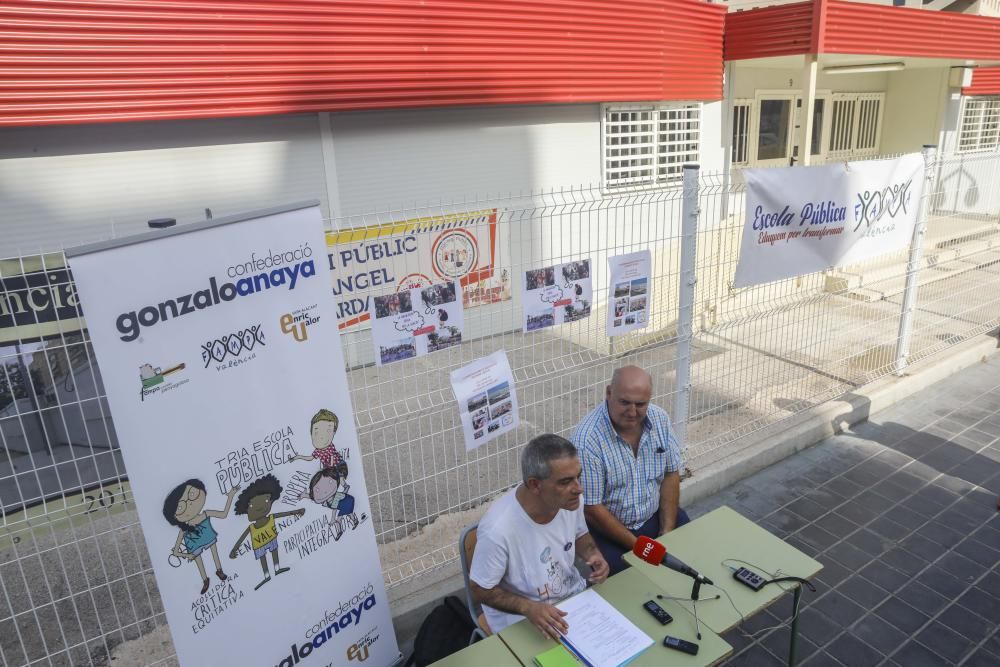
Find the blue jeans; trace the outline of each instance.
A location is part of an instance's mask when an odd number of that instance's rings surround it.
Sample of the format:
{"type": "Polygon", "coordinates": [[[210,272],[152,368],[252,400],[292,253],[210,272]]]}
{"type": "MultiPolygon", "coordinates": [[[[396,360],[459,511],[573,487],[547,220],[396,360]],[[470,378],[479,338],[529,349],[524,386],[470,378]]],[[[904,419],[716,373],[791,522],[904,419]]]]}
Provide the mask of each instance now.
{"type": "MultiPolygon", "coordinates": [[[[622,557],[626,551],[621,545],[606,538],[588,523],[588,528],[598,548],[609,565],[611,575],[618,573],[629,566],[622,557]]],[[[658,509],[648,520],[637,529],[630,531],[637,537],[644,536],[654,539],[660,536],[660,513],[658,509]]],[[[680,527],[688,523],[690,519],[683,508],[678,507],[675,527],[680,527]]]]}

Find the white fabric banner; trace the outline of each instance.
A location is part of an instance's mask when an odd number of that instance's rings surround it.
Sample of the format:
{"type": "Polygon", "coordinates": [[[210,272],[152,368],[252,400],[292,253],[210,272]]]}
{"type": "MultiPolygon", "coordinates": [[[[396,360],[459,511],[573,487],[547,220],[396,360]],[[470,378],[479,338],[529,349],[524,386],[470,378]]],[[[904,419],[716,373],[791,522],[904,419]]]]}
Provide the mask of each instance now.
{"type": "Polygon", "coordinates": [[[896,159],[842,163],[820,166],[743,170],[746,186],[746,211],[740,256],[736,271],[735,287],[744,287],[797,276],[854,263],[905,247],[911,239],[923,188],[923,157],[919,154],[910,154],[896,159]]]}
{"type": "Polygon", "coordinates": [[[371,657],[370,665],[391,665],[399,656],[381,572],[339,336],[319,208],[314,206],[220,220],[108,248],[83,248],[69,253],[151,559],[181,666],[246,664],[250,665],[320,667],[371,657]]]}

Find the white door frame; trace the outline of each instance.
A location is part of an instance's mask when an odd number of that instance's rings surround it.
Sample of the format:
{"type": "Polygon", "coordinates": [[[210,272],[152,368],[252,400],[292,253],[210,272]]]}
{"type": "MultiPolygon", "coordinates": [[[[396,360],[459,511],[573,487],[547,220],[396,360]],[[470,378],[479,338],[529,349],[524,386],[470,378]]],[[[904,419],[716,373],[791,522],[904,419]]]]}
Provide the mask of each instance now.
{"type": "MultiPolygon", "coordinates": [[[[756,167],[781,166],[789,166],[791,158],[795,153],[799,138],[797,130],[801,122],[801,110],[800,101],[804,101],[804,90],[778,90],[760,89],[755,91],[753,101],[749,132],[749,166],[756,167]],[[784,157],[776,159],[766,160],[758,160],[758,147],[760,120],[761,101],[772,99],[790,100],[791,105],[791,114],[789,124],[788,148],[784,157]]],[[[833,92],[828,89],[816,90],[816,100],[823,100],[824,108],[820,140],[820,151],[811,157],[814,164],[822,164],[828,159],[828,155],[833,92]]]]}
{"type": "Polygon", "coordinates": [[[796,91],[782,90],[775,91],[767,90],[755,90],[753,112],[751,121],[750,164],[755,167],[788,166],[794,140],[793,134],[795,125],[795,103],[796,91]],[[763,100],[784,100],[789,102],[790,110],[786,141],[786,151],[784,156],[778,158],[761,160],[758,156],[761,112],[761,105],[763,100]]]}
{"type": "MultiPolygon", "coordinates": [[[[831,117],[832,91],[828,90],[816,90],[815,99],[823,101],[823,107],[822,126],[820,130],[819,145],[819,151],[811,156],[811,164],[824,164],[828,156],[831,117]]],[[[795,96],[794,119],[794,124],[797,129],[803,121],[802,112],[805,102],[804,92],[800,92],[795,96]]],[[[799,149],[801,155],[802,148],[796,144],[792,150],[799,149]]],[[[798,133],[795,133],[795,141],[798,142],[798,133]]]]}

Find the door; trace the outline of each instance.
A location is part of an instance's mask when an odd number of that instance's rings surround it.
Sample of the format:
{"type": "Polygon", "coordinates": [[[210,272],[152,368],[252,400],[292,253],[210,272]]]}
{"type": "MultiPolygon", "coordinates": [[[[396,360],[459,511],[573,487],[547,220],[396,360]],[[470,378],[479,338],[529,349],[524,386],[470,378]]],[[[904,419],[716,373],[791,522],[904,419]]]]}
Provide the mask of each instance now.
{"type": "MultiPolygon", "coordinates": [[[[829,119],[830,92],[816,92],[813,117],[810,164],[816,165],[825,163],[828,155],[829,119]]],[[[795,160],[795,164],[801,164],[800,156],[802,148],[798,145],[800,141],[799,130],[803,117],[803,111],[805,102],[803,96],[795,96],[795,131],[793,136],[794,144],[792,155],[795,160]]]]}
{"type": "Polygon", "coordinates": [[[794,109],[795,95],[790,93],[758,93],[756,100],[756,117],[753,146],[755,166],[788,166],[792,155],[792,133],[794,122],[794,109]]]}

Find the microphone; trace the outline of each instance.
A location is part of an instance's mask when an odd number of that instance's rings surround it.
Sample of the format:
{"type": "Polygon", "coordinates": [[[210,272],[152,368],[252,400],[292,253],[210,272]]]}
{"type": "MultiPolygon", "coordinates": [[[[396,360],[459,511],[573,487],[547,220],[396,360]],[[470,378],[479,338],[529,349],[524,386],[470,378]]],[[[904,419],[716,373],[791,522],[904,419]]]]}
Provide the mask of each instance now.
{"type": "Polygon", "coordinates": [[[659,543],[645,536],[640,536],[634,546],[632,552],[643,561],[653,565],[661,565],[692,578],[698,582],[710,585],[714,585],[712,581],[705,577],[677,558],[667,553],[666,547],[659,543]]]}

